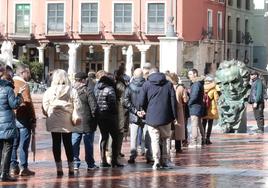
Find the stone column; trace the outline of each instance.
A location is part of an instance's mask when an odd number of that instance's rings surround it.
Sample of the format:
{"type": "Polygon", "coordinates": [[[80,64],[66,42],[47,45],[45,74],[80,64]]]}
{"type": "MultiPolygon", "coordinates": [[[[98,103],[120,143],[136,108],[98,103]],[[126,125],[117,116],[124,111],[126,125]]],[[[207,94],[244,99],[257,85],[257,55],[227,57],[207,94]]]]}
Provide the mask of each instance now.
{"type": "Polygon", "coordinates": [[[46,45],[47,44],[41,44],[40,47],[37,47],[39,54],[39,63],[44,63],[44,52],[46,45]]]}
{"type": "Polygon", "coordinates": [[[111,71],[110,68],[109,64],[110,60],[110,55],[111,45],[103,45],[102,47],[104,50],[104,71],[109,72],[111,71]]]}
{"type": "Polygon", "coordinates": [[[77,71],[77,50],[80,45],[79,43],[70,43],[69,45],[68,43],[69,51],[68,50],[69,57],[69,61],[68,74],[70,75],[74,75],[77,71]]]}
{"type": "Polygon", "coordinates": [[[143,68],[143,67],[146,62],[146,52],[150,47],[152,45],[147,45],[144,44],[140,45],[136,45],[136,46],[139,50],[141,53],[141,62],[140,67],[143,68]]]}
{"type": "Polygon", "coordinates": [[[177,73],[179,75],[183,67],[183,40],[177,37],[160,37],[158,38],[160,41],[160,72],[164,72],[168,71],[177,73]]]}

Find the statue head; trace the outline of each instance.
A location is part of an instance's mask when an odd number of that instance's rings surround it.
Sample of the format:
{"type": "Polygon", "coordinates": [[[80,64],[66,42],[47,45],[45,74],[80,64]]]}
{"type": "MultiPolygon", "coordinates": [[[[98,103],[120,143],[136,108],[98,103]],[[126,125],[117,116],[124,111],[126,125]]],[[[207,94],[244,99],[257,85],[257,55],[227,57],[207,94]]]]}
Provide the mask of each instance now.
{"type": "Polygon", "coordinates": [[[229,61],[225,61],[221,63],[216,73],[216,81],[219,86],[222,93],[225,99],[228,99],[232,101],[240,100],[246,97],[248,90],[249,78],[249,74],[247,69],[244,63],[239,61],[233,60],[229,61]]]}

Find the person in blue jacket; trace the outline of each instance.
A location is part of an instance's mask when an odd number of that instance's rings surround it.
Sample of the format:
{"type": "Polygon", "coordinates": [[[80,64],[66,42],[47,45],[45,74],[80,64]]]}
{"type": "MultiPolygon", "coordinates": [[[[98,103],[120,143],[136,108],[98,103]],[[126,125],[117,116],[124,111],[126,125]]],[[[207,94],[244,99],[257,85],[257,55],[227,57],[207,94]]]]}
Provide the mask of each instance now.
{"type": "Polygon", "coordinates": [[[24,87],[20,88],[17,96],[15,96],[13,82],[12,84],[12,79],[10,75],[6,73],[4,73],[0,80],[0,146],[1,150],[0,156],[2,156],[1,161],[1,181],[16,181],[16,179],[10,176],[9,172],[10,170],[10,166],[12,149],[14,138],[18,137],[17,136],[17,131],[15,118],[15,114],[13,110],[14,109],[16,108],[22,103],[23,99],[21,94],[24,90],[25,88],[24,87]]]}
{"type": "Polygon", "coordinates": [[[175,119],[177,115],[176,104],[176,98],[174,89],[172,83],[166,80],[165,74],[159,72],[157,68],[152,68],[148,77],[148,80],[143,84],[142,89],[140,93],[139,104],[144,110],[146,112],[146,116],[145,121],[148,126],[149,136],[150,134],[151,140],[152,150],[154,161],[153,169],[158,169],[162,166],[164,168],[168,168],[173,167],[169,163],[169,150],[167,147],[167,142],[171,135],[171,124],[175,119]],[[160,143],[162,147],[160,151],[160,149],[160,143]]]}

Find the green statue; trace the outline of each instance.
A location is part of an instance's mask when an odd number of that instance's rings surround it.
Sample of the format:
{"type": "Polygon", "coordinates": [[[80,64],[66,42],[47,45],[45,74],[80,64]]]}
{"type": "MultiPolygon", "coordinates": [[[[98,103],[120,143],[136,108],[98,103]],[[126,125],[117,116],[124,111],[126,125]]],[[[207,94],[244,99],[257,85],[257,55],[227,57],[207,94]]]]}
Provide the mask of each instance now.
{"type": "Polygon", "coordinates": [[[248,70],[243,62],[233,60],[229,61],[225,61],[221,63],[216,73],[216,81],[221,91],[221,95],[218,102],[219,114],[219,123],[222,128],[224,128],[226,133],[242,132],[246,132],[246,103],[249,93],[249,74],[248,70]]]}

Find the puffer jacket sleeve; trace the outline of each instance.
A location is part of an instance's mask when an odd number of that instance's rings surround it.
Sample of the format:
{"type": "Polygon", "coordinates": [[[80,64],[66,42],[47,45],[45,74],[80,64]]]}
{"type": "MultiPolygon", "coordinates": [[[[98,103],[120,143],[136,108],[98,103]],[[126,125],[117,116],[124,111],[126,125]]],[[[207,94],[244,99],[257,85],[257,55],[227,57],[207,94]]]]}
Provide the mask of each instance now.
{"type": "Polygon", "coordinates": [[[23,101],[23,99],[21,94],[18,94],[16,97],[15,94],[12,88],[8,88],[8,98],[9,106],[13,109],[17,108],[23,101]]]}
{"type": "Polygon", "coordinates": [[[135,107],[132,103],[131,100],[131,90],[128,86],[125,91],[123,104],[125,108],[129,110],[130,112],[135,114],[137,113],[137,109],[135,107]]]}

